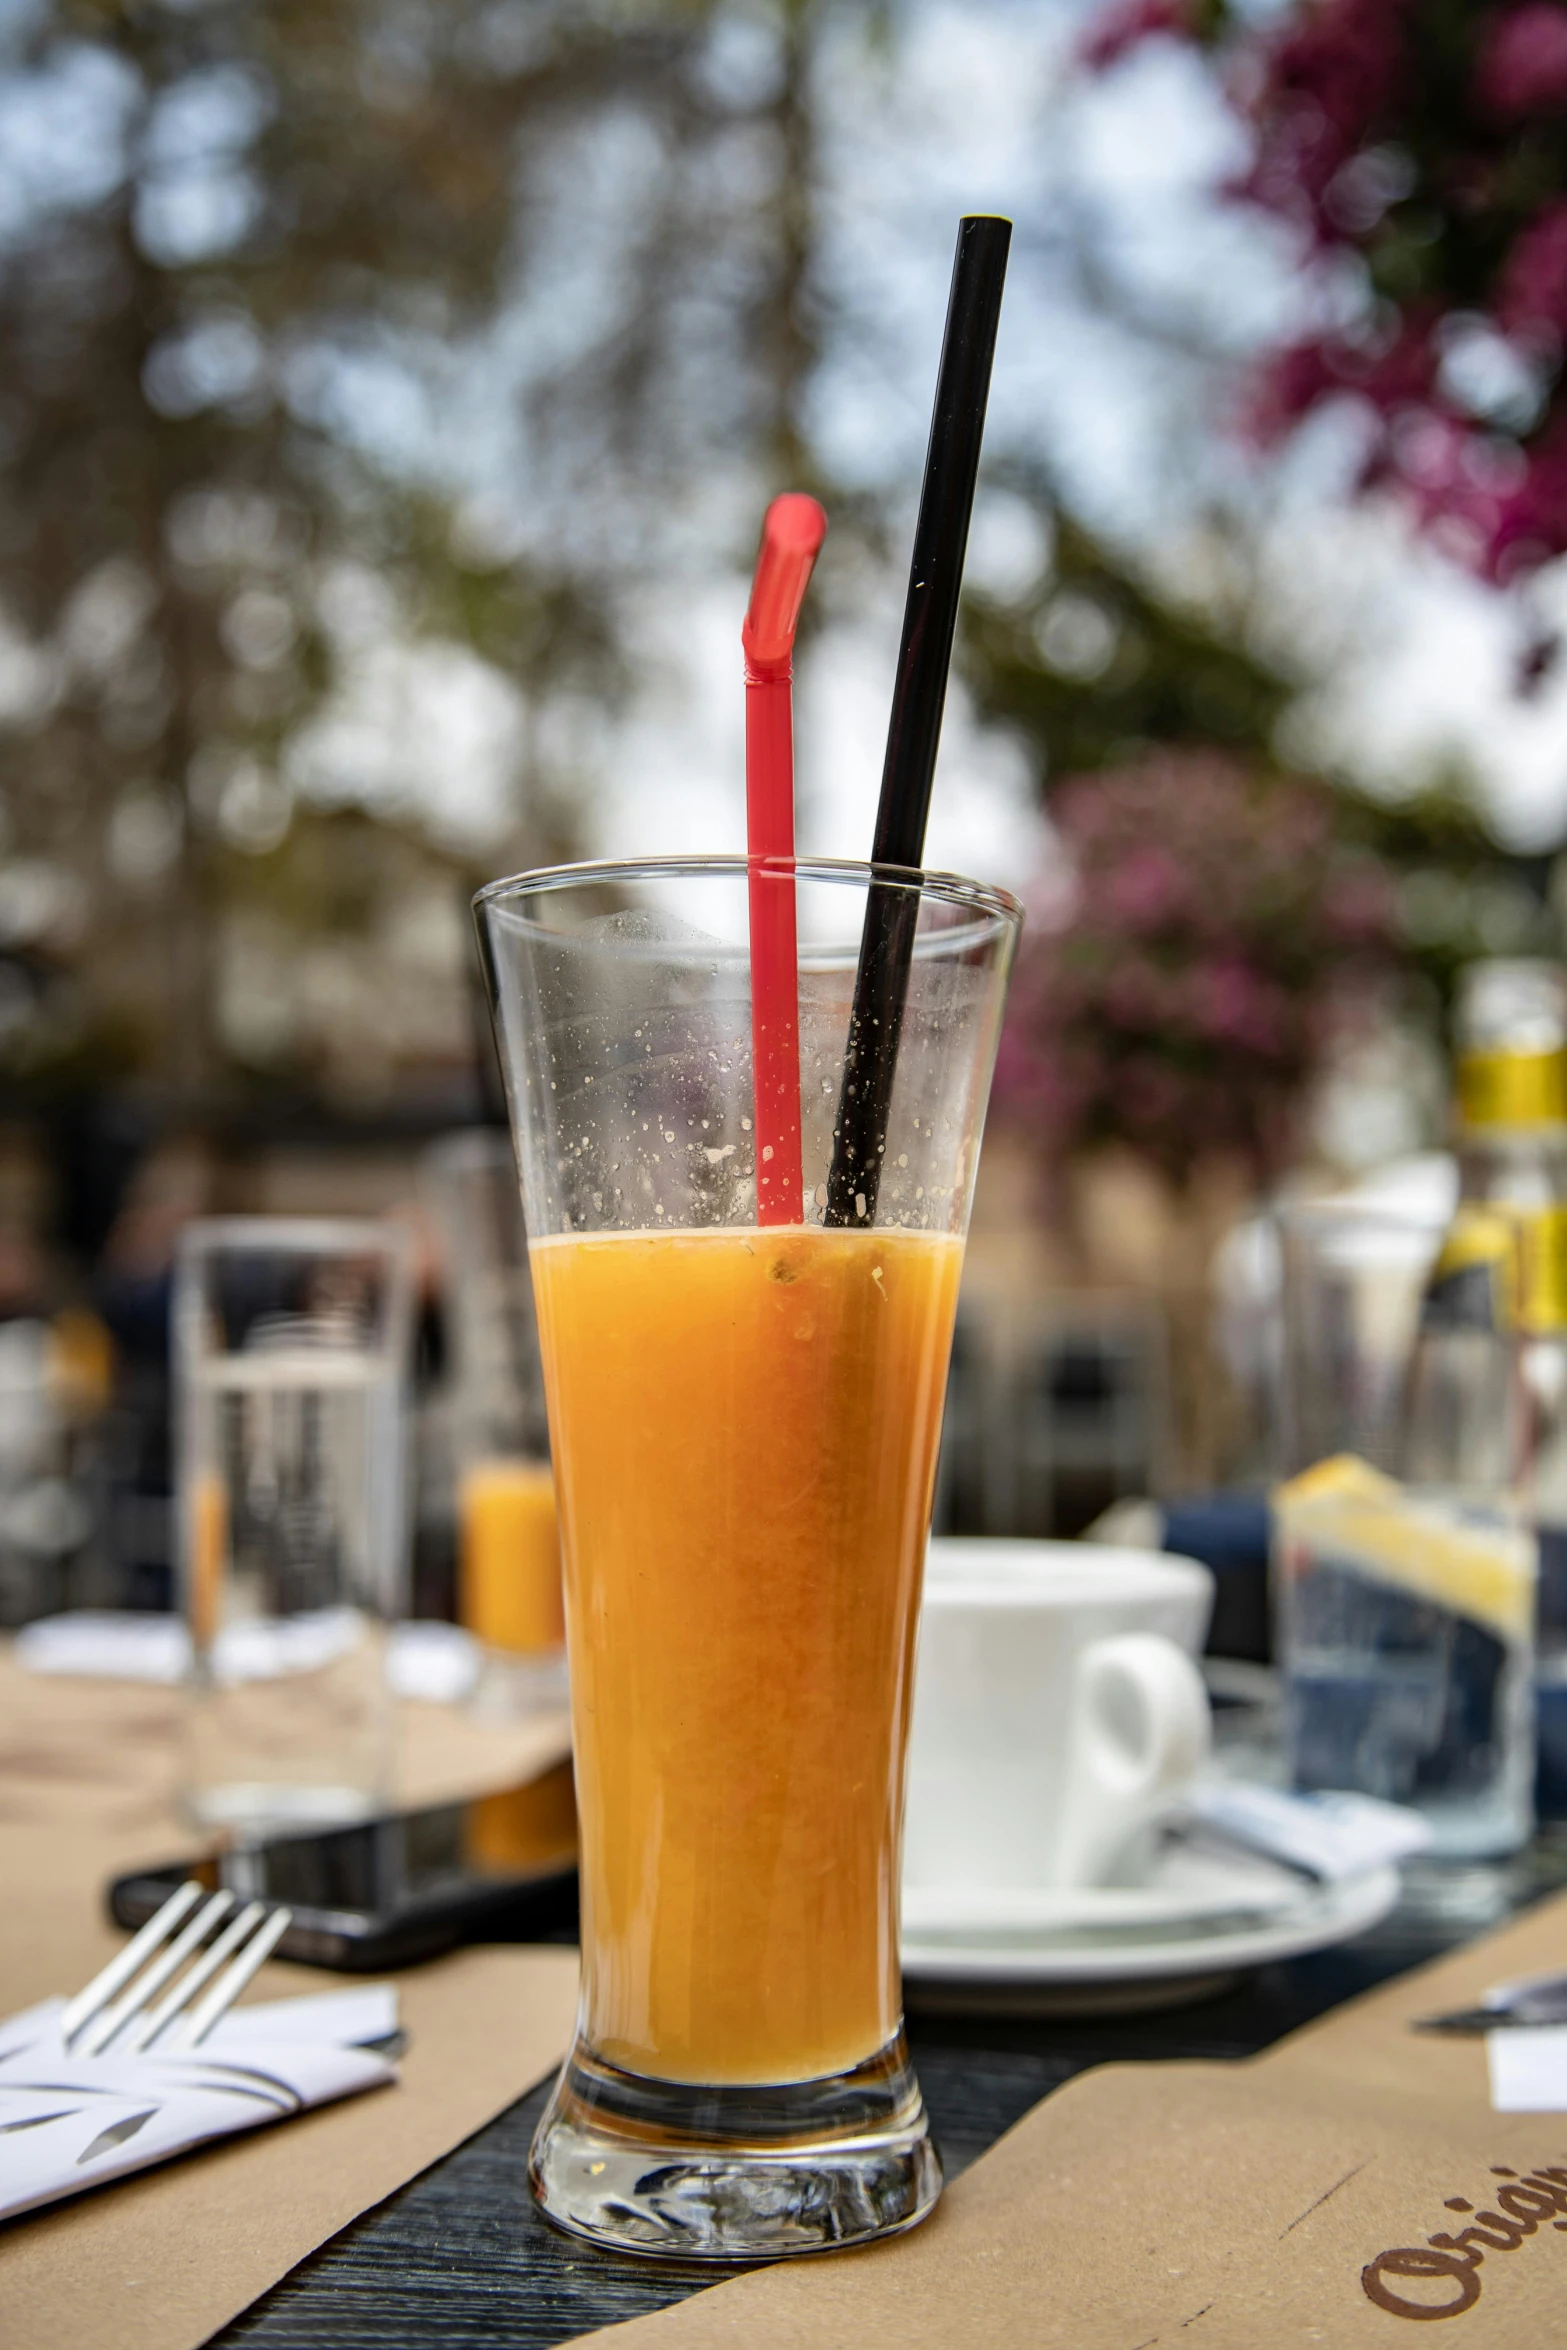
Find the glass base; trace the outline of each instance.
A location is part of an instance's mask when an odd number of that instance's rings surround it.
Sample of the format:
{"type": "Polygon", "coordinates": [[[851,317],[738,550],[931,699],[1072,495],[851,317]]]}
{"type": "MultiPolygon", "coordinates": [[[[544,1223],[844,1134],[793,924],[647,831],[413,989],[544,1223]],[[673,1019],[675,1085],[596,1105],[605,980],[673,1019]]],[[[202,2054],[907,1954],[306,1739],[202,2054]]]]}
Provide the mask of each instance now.
{"type": "Polygon", "coordinates": [[[652,2080],[611,2067],[579,2039],[567,2060],[533,2141],[529,2185],[546,2216],[564,2230],[623,2251],[691,2260],[760,2261],[848,2246],[913,2227],[933,2208],[942,2187],[941,2167],[902,2031],[872,2058],[843,2075],[778,2085],[708,2086],[652,2080]]]}

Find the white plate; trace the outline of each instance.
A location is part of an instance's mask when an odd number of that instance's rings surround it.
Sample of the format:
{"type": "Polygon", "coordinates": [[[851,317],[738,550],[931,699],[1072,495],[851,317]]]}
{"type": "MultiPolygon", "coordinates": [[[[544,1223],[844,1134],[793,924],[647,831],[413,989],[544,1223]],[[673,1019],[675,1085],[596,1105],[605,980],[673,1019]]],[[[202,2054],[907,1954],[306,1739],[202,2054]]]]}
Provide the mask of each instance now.
{"type": "Polygon", "coordinates": [[[1261,1921],[1298,1910],[1304,1882],[1299,1871],[1237,1848],[1222,1852],[1174,1839],[1159,1847],[1144,1882],[1106,1887],[987,1889],[905,1886],[902,1907],[903,1941],[981,1940],[1087,1934],[1094,1938],[1202,1933],[1261,1921]]]}
{"type": "Polygon", "coordinates": [[[940,1922],[934,1901],[911,1898],[902,1947],[903,1971],[915,1993],[1002,1992],[1016,1994],[1144,1988],[1158,1996],[1197,1995],[1200,1986],[1238,1971],[1322,1949],[1366,1930],[1387,1914],[1397,1901],[1401,1878],[1391,1863],[1327,1886],[1294,1879],[1281,1888],[1280,1871],[1269,1862],[1224,1861],[1224,1895],[1176,1901],[1178,1866],[1166,1861],[1149,1887],[1084,1894],[994,1898],[987,1917],[977,1899],[945,1897],[952,1907],[940,1922]]]}

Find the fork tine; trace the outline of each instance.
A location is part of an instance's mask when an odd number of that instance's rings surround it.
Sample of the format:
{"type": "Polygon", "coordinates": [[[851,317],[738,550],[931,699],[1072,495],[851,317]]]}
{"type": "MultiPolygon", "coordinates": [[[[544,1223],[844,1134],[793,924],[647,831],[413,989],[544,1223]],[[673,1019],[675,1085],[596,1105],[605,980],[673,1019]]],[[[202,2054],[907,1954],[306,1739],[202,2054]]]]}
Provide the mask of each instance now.
{"type": "Polygon", "coordinates": [[[287,1906],[274,1910],[239,1957],[208,1991],[177,2035],[176,2048],[186,2054],[198,2047],[253,1977],[292,1922],[294,1913],[287,1906]]]}
{"type": "Polygon", "coordinates": [[[174,1930],[201,1896],[202,1888],[196,1880],[188,1880],[179,1887],[116,1956],[69,2002],[60,2019],[61,2037],[67,2042],[117,1993],[147,1958],[174,1930]]]}
{"type": "Polygon", "coordinates": [[[230,1919],[219,1934],[158,2005],[137,2020],[121,2048],[121,2053],[134,2054],[150,2049],[175,2016],[187,2007],[224,1962],[229,1959],[267,1912],[264,1902],[252,1902],[230,1919]]]}
{"type": "Polygon", "coordinates": [[[76,2053],[85,2056],[104,2052],[125,2024],[140,2012],[235,1904],[235,1894],[224,1888],[210,1897],[183,1930],[109,2009],[100,2014],[85,2032],[76,2053]]]}

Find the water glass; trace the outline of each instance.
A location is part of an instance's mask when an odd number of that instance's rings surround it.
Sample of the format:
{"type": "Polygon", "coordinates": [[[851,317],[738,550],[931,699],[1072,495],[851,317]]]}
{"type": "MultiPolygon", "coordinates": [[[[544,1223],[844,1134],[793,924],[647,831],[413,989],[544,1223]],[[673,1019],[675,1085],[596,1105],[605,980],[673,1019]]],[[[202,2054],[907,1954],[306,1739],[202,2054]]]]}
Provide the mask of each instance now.
{"type": "Polygon", "coordinates": [[[1419,1808],[1429,1819],[1439,1857],[1482,1858],[1518,1849],[1532,1828],[1535,1542],[1526,1522],[1528,1416],[1521,1406],[1519,1337],[1510,1320],[1517,1236],[1503,1215],[1456,1243],[1444,1220],[1351,1201],[1294,1206],[1280,1216],[1284,1282],[1274,1561],[1277,1644],[1284,1682],[1287,1751],[1297,1787],[1350,1789],[1419,1808]]]}
{"type": "Polygon", "coordinates": [[[201,1824],[245,1829],[366,1817],[386,1804],[390,1766],[390,1712],[384,1657],[386,1627],[405,1609],[407,1566],[407,1378],[412,1312],[411,1250],[406,1234],[390,1223],[259,1218],[194,1222],[181,1237],[174,1296],[179,1568],[194,1658],[183,1794],[186,1810],[201,1824]]]}

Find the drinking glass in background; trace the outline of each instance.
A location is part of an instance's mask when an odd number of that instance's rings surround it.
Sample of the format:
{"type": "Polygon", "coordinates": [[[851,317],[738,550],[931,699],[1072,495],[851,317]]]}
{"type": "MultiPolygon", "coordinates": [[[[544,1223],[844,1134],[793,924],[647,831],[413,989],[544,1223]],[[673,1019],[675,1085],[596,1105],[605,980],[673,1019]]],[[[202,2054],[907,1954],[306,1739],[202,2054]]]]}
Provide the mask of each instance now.
{"type": "Polygon", "coordinates": [[[179,1565],[194,1658],[183,1800],[199,1823],[246,1828],[362,1817],[384,1807],[389,1791],[391,1717],[384,1659],[386,1627],[405,1610],[407,1563],[407,1374],[413,1309],[409,1238],[394,1224],[259,1218],[193,1222],[181,1237],[174,1296],[179,1565]]]}
{"type": "Polygon", "coordinates": [[[561,1516],[581,1849],[583,1992],[576,2041],[536,2136],[530,2176],[545,2210],[564,2227],[621,2247],[709,2258],[765,2257],[857,2241],[914,2223],[941,2181],[902,2027],[897,1927],[903,1782],[915,1623],[962,1247],[1011,950],[1021,915],[1011,898],[964,882],[882,869],[916,936],[874,1214],[868,1185],[847,1228],[823,1219],[870,868],[768,860],[750,878],[796,898],[804,1220],[758,1225],[747,860],[726,858],[566,869],[493,885],[477,901],[523,1180],[561,1516]]]}
{"type": "Polygon", "coordinates": [[[1381,1205],[1334,1201],[1289,1207],[1280,1214],[1284,1283],[1279,1465],[1286,1480],[1275,1493],[1275,1596],[1289,1763],[1297,1787],[1351,1789],[1418,1808],[1431,1824],[1436,1855],[1461,1860],[1515,1851],[1532,1829],[1535,1540],[1526,1522],[1529,1472],[1516,1317],[1520,1234],[1506,1210],[1458,1224],[1381,1205]]]}
{"type": "Polygon", "coordinates": [[[446,1301],[453,1368],[451,1429],[456,1479],[459,1618],[488,1651],[479,1696],[485,1711],[510,1712],[561,1699],[565,1639],[559,1539],[534,1302],[515,1156],[505,1133],[477,1129],[445,1138],[432,1148],[425,1163],[446,1267],[446,1301]]]}

